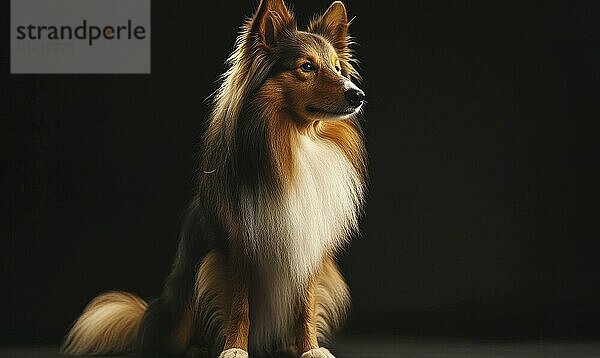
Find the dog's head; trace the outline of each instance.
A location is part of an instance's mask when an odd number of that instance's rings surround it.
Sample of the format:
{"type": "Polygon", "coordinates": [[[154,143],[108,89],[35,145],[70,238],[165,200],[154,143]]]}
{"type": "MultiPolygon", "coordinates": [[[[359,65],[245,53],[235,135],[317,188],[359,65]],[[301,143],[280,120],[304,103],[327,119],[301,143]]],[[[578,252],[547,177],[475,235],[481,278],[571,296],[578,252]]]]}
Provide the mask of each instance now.
{"type": "Polygon", "coordinates": [[[350,79],[358,79],[358,74],[354,68],[352,54],[349,48],[348,27],[349,25],[345,6],[337,0],[320,16],[313,19],[306,30],[298,30],[293,14],[288,9],[282,0],[262,0],[259,7],[246,29],[246,40],[251,50],[250,66],[258,66],[262,63],[268,63],[268,72],[264,81],[257,90],[255,103],[272,111],[284,112],[292,119],[301,123],[308,123],[319,120],[335,120],[351,118],[359,112],[363,105],[365,94],[350,79]]]}

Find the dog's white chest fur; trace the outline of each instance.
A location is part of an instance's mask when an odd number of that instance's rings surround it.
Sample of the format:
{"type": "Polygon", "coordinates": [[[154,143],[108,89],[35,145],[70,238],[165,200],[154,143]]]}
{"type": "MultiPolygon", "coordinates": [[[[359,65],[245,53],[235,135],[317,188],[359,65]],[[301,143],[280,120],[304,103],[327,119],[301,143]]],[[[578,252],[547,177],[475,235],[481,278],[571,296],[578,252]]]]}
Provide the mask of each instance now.
{"type": "Polygon", "coordinates": [[[299,281],[305,279],[320,262],[325,251],[330,251],[340,246],[353,230],[357,229],[357,220],[358,208],[362,199],[362,189],[360,179],[351,163],[335,144],[319,139],[301,136],[299,140],[300,144],[296,156],[296,181],[290,188],[287,197],[283,197],[281,210],[284,215],[288,234],[281,238],[287,246],[293,273],[299,281]]]}
{"type": "Polygon", "coordinates": [[[356,171],[348,159],[335,144],[316,138],[300,135],[298,148],[295,154],[295,182],[289,185],[284,195],[274,195],[267,193],[256,195],[243,195],[245,222],[248,235],[247,248],[258,264],[259,284],[252,295],[251,316],[252,327],[250,335],[253,342],[259,347],[269,343],[270,339],[290,330],[293,326],[295,303],[307,280],[317,267],[325,254],[340,246],[357,226],[358,212],[363,196],[362,183],[356,171]]]}

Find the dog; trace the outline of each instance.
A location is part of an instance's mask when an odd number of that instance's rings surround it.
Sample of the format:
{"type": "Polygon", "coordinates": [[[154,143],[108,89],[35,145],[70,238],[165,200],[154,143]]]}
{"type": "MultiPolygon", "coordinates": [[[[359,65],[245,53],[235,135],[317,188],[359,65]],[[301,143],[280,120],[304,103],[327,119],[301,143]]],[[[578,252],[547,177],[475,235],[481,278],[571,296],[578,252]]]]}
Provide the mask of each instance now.
{"type": "Polygon", "coordinates": [[[333,358],[332,353],[321,345],[327,342],[345,318],[349,304],[349,290],[334,260],[335,256],[358,231],[358,223],[364,203],[367,177],[365,149],[360,121],[365,95],[355,84],[359,79],[348,33],[349,23],[345,6],[337,0],[320,16],[314,18],[305,30],[298,30],[293,14],[281,0],[262,0],[253,16],[243,26],[219,88],[214,94],[212,111],[202,139],[200,168],[196,194],[184,218],[174,265],[159,297],[149,304],[137,296],[123,292],[107,292],[92,300],[66,336],[62,352],[73,355],[135,353],[146,355],[217,355],[221,358],[237,358],[283,354],[303,358],[333,358]]]}

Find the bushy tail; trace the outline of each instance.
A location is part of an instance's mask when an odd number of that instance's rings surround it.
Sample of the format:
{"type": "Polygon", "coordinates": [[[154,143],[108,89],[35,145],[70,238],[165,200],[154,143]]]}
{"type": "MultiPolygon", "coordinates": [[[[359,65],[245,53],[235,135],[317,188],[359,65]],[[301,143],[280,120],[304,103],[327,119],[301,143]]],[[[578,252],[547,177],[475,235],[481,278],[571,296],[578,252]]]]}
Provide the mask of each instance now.
{"type": "Polygon", "coordinates": [[[95,355],[118,354],[126,353],[135,350],[136,341],[142,319],[148,305],[144,300],[132,294],[124,292],[107,292],[95,298],[90,302],[69,332],[61,349],[63,353],[73,355],[95,355]]]}

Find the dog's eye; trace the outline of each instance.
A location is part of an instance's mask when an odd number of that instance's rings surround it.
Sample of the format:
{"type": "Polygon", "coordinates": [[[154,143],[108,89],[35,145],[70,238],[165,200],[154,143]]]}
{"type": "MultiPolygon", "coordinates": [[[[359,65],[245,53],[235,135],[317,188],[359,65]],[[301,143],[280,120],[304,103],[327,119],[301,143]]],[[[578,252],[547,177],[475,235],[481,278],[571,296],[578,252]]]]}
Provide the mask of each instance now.
{"type": "Polygon", "coordinates": [[[313,64],[309,62],[304,62],[300,67],[300,69],[304,72],[311,72],[315,70],[315,68],[313,64]]]}
{"type": "Polygon", "coordinates": [[[337,66],[336,64],[335,68],[336,72],[341,72],[341,70],[340,66],[337,66]]]}

